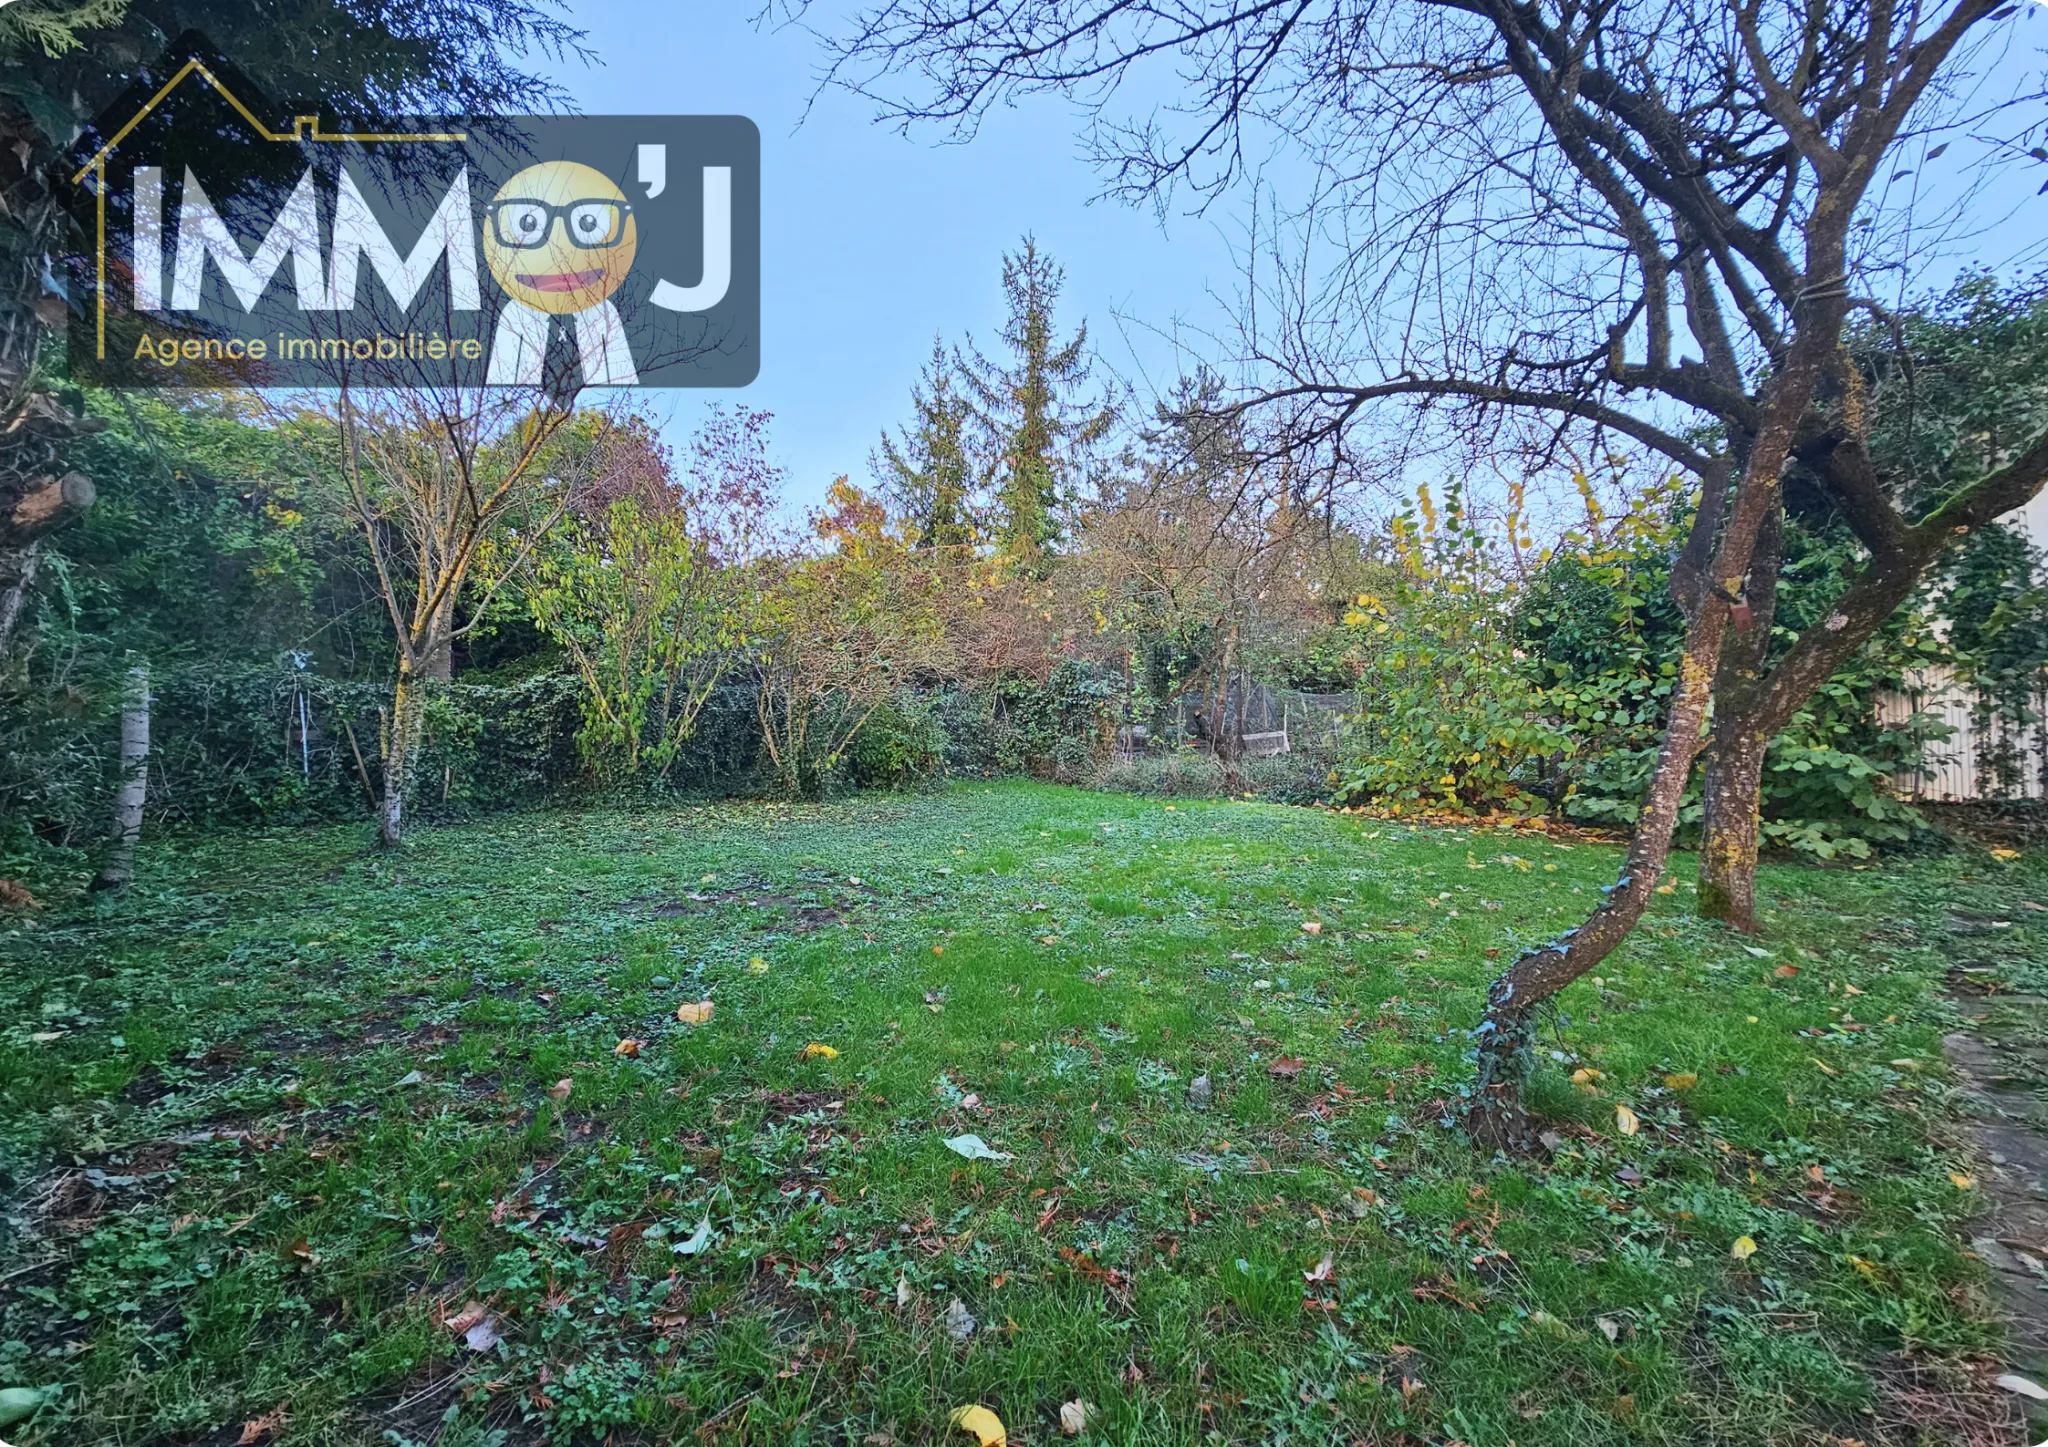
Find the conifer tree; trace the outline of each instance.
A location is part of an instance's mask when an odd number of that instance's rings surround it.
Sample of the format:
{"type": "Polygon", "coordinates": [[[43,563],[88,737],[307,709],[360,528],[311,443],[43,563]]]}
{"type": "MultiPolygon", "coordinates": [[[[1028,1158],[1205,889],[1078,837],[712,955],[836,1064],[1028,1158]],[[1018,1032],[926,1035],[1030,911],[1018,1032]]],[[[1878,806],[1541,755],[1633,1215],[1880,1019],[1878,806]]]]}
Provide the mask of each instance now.
{"type": "Polygon", "coordinates": [[[960,371],[994,462],[995,518],[1001,548],[1028,567],[1060,542],[1062,505],[1084,477],[1092,449],[1106,437],[1116,417],[1109,397],[1088,395],[1090,365],[1085,324],[1063,343],[1058,340],[1054,312],[1064,274],[1027,234],[1021,251],[1004,256],[1003,284],[1009,314],[1001,335],[1003,358],[992,361],[971,344],[960,359],[960,371]]]}
{"type": "Polygon", "coordinates": [[[885,432],[871,466],[895,512],[912,526],[918,548],[959,547],[976,541],[972,493],[975,480],[968,428],[973,408],[958,386],[959,368],[940,337],[935,335],[932,353],[911,396],[915,421],[892,438],[885,432]]]}

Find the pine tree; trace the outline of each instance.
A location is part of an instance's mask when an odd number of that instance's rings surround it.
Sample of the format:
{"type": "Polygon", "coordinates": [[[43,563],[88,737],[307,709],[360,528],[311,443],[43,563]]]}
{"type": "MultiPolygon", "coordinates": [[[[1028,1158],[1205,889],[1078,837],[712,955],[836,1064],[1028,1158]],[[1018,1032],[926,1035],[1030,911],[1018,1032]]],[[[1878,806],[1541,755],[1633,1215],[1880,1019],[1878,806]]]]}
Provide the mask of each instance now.
{"type": "Polygon", "coordinates": [[[1021,253],[1005,254],[1002,281],[1009,313],[1001,337],[1007,360],[992,362],[970,344],[960,361],[960,371],[994,459],[997,521],[1002,548],[1027,565],[1057,545],[1061,535],[1061,506],[1084,476],[1093,447],[1107,435],[1117,415],[1109,398],[1085,396],[1090,371],[1085,324],[1066,343],[1059,343],[1053,314],[1064,272],[1026,235],[1021,253]]]}
{"type": "Polygon", "coordinates": [[[933,352],[912,395],[914,424],[899,429],[897,439],[885,433],[871,467],[895,511],[912,525],[919,548],[963,546],[975,542],[976,530],[971,510],[974,469],[967,427],[973,413],[970,403],[957,387],[958,368],[940,337],[934,336],[933,352]]]}

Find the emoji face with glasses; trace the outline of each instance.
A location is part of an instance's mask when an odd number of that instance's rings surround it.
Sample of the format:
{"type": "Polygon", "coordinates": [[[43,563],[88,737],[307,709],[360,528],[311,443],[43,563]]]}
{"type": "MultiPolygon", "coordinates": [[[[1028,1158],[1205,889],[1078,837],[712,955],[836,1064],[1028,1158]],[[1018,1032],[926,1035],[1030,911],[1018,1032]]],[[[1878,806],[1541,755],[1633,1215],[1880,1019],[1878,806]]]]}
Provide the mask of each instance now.
{"type": "Polygon", "coordinates": [[[485,209],[484,252],[490,271],[508,295],[534,310],[560,315],[584,311],[606,300],[626,277],[638,244],[632,209],[620,189],[601,172],[576,162],[554,161],[530,166],[511,177],[485,209]]]}

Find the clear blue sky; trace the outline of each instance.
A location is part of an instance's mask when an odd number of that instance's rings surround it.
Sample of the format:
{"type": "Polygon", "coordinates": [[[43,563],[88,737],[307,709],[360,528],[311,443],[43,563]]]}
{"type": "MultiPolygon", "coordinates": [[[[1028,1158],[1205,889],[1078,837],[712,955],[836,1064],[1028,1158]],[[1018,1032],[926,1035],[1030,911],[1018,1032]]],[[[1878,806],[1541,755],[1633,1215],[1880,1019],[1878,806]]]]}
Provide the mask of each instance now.
{"type": "Polygon", "coordinates": [[[1055,101],[995,116],[971,146],[952,146],[874,126],[867,108],[844,94],[827,94],[802,122],[819,56],[814,40],[797,30],[756,30],[748,21],[751,3],[677,5],[649,0],[578,0],[573,9],[602,65],[561,67],[560,77],[584,113],[740,113],[759,124],[763,148],[763,354],[759,380],[741,391],[646,393],[680,443],[709,398],[772,409],[778,448],[791,471],[790,501],[800,507],[816,501],[839,472],[867,483],[867,459],[884,422],[900,422],[935,330],[955,341],[970,332],[987,343],[1002,321],[1000,258],[1028,229],[1067,272],[1060,319],[1067,329],[1085,319],[1106,363],[1122,372],[1163,368],[1162,389],[1177,371],[1170,344],[1151,334],[1123,339],[1119,313],[1167,333],[1177,321],[1218,330],[1228,321],[1210,293],[1233,296],[1240,288],[1226,221],[1174,217],[1163,229],[1151,213],[1100,200],[1098,179],[1077,153],[1074,116],[1055,101]]]}

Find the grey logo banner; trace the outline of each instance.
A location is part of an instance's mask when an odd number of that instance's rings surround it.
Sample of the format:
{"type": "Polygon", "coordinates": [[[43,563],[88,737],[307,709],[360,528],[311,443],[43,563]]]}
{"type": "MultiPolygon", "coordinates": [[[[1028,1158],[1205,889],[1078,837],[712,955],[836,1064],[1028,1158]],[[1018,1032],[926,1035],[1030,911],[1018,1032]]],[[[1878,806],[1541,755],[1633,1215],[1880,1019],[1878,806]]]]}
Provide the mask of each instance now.
{"type": "Polygon", "coordinates": [[[377,117],[369,120],[273,114],[267,100],[197,36],[186,36],[83,136],[62,168],[72,217],[70,365],[78,380],[105,386],[514,386],[741,387],[758,374],[760,345],[760,142],[753,122],[737,116],[377,117]]]}

